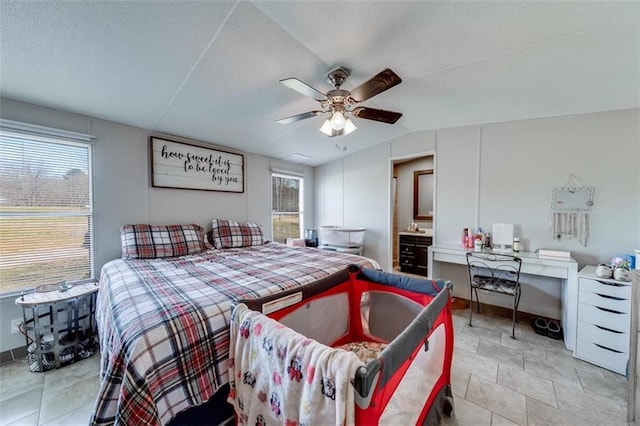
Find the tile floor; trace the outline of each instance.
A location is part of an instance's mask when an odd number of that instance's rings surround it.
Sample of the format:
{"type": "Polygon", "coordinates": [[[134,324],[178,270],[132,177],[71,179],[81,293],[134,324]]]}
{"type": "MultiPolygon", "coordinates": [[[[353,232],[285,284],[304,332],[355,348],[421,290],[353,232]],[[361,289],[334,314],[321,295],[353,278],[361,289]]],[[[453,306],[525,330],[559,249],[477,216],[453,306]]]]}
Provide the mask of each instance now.
{"type": "MultiPolygon", "coordinates": [[[[474,327],[468,327],[468,310],[454,311],[455,345],[452,374],[452,385],[455,401],[455,417],[443,420],[446,425],[625,425],[627,385],[625,377],[573,358],[561,342],[535,334],[528,324],[518,324],[516,330],[517,340],[512,340],[510,319],[487,314],[474,315],[474,327]]],[[[98,388],[99,355],[90,358],[43,374],[30,372],[24,362],[18,361],[0,366],[0,425],[87,425],[98,388]]]]}

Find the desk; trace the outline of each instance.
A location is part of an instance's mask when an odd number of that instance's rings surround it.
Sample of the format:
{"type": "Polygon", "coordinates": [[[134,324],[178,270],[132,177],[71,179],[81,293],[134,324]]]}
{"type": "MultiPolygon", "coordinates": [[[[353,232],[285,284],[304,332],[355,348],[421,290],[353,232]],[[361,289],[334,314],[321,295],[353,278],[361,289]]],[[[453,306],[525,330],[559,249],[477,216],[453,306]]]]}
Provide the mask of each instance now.
{"type": "MultiPolygon", "coordinates": [[[[562,322],[564,334],[564,342],[567,349],[575,351],[577,320],[578,296],[577,276],[579,266],[574,259],[560,260],[540,257],[532,252],[520,252],[516,254],[522,259],[521,273],[559,279],[562,284],[561,290],[562,322]]],[[[435,245],[429,247],[428,260],[428,266],[429,276],[433,278],[443,278],[440,274],[440,263],[446,263],[466,265],[466,250],[455,245],[435,245]]]]}

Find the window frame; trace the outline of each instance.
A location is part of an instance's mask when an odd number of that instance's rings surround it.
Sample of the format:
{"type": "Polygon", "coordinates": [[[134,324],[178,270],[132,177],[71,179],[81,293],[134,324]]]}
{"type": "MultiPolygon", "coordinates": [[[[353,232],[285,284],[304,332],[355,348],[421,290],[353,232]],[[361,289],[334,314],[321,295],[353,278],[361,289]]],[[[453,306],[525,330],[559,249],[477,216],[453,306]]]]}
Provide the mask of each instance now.
{"type": "MultiPolygon", "coordinates": [[[[58,145],[74,147],[86,149],[86,156],[87,188],[88,192],[87,197],[86,213],[77,210],[68,212],[55,211],[56,206],[52,206],[48,211],[39,212],[35,215],[24,211],[18,211],[13,214],[6,212],[0,212],[0,216],[11,217],[41,217],[47,219],[52,219],[66,217],[86,217],[87,223],[88,242],[85,235],[85,241],[88,245],[88,263],[89,277],[64,280],[70,283],[84,283],[96,280],[95,266],[96,262],[95,243],[94,177],[94,161],[93,142],[95,136],[23,123],[0,119],[0,137],[11,139],[20,139],[24,145],[32,142],[45,143],[49,146],[58,145]]],[[[0,288],[0,298],[16,296],[22,293],[34,291],[37,286],[48,284],[55,284],[55,282],[35,282],[31,285],[24,285],[20,288],[7,290],[0,288]]],[[[32,253],[24,255],[25,265],[36,256],[32,253]]],[[[55,256],[46,259],[56,260],[55,256]]]]}
{"type": "MultiPolygon", "coordinates": [[[[297,213],[299,217],[299,234],[296,238],[303,238],[305,226],[304,211],[304,175],[299,174],[292,172],[272,170],[270,175],[271,179],[271,240],[275,241],[274,235],[273,216],[278,213],[274,211],[273,200],[273,189],[274,191],[273,181],[274,177],[278,177],[290,179],[294,179],[299,181],[298,198],[298,209],[297,213]]],[[[284,212],[287,213],[294,213],[292,212],[284,212]]]]}

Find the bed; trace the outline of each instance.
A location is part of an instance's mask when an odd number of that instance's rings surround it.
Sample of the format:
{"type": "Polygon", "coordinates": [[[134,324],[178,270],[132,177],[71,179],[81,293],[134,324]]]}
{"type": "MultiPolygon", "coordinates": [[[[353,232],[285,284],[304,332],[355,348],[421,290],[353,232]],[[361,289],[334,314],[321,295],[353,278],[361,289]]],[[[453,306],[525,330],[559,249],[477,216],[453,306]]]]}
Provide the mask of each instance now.
{"type": "Polygon", "coordinates": [[[353,264],[372,269],[380,268],[375,261],[359,256],[304,247],[292,247],[277,243],[265,242],[258,227],[249,227],[229,221],[214,221],[212,240],[216,248],[210,248],[204,243],[202,228],[196,225],[153,226],[149,225],[127,225],[121,229],[123,258],[106,263],[101,272],[96,313],[101,349],[100,387],[91,421],[93,425],[120,424],[166,424],[182,411],[206,403],[220,387],[228,383],[229,325],[232,303],[238,300],[258,298],[307,286],[353,264]]]}

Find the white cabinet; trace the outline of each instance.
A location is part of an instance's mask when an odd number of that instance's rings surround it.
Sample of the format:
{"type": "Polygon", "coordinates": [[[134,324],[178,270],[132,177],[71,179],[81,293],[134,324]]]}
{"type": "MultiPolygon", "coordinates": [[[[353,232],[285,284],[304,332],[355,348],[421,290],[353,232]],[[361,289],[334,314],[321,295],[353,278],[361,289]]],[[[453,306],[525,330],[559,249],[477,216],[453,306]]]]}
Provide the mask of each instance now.
{"type": "Polygon", "coordinates": [[[578,275],[578,317],[575,356],[584,360],[621,374],[625,374],[629,355],[630,322],[631,308],[631,282],[627,282],[600,278],[595,275],[595,266],[585,266],[578,275]]]}

